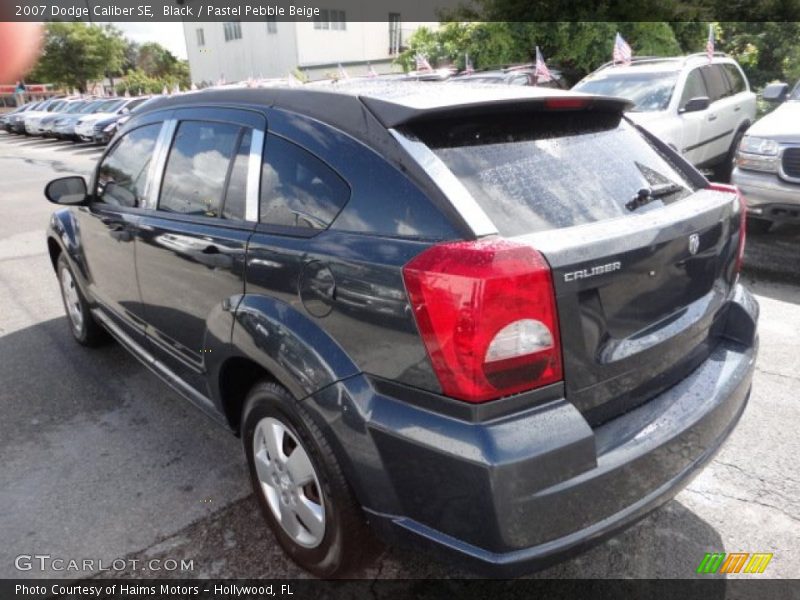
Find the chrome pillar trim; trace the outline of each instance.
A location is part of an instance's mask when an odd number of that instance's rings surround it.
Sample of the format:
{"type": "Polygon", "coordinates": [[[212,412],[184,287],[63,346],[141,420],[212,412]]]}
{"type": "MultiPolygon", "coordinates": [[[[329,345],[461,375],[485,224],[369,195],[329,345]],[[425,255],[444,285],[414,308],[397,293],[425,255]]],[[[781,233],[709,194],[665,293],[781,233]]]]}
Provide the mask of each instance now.
{"type": "Polygon", "coordinates": [[[389,132],[398,142],[424,170],[449,200],[470,228],[475,237],[481,237],[498,234],[496,226],[466,188],[441,160],[421,141],[408,137],[394,128],[390,128],[389,132]]]}
{"type": "Polygon", "coordinates": [[[144,208],[152,209],[156,209],[160,192],[163,173],[173,136],[177,126],[177,121],[174,119],[168,119],[163,122],[150,163],[146,187],[144,195],[145,200],[145,204],[144,208]]]}
{"type": "Polygon", "coordinates": [[[258,222],[259,218],[259,187],[262,164],[262,157],[264,145],[264,131],[256,129],[252,131],[246,186],[246,196],[245,219],[251,222],[258,222]]]}

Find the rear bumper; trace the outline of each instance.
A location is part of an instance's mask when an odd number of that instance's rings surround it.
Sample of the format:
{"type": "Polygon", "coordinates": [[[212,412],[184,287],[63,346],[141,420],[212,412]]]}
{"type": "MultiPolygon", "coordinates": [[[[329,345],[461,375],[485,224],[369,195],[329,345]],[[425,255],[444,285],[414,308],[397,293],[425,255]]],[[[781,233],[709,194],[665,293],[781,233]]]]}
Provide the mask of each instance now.
{"type": "Polygon", "coordinates": [[[729,308],[729,333],[701,366],[678,384],[643,405],[598,427],[591,428],[578,410],[564,398],[480,422],[444,416],[380,392],[363,376],[356,376],[319,392],[309,402],[331,437],[373,527],[389,541],[421,545],[464,566],[496,576],[512,576],[547,566],[624,528],[674,496],[710,460],[738,422],[748,400],[757,347],[755,336],[757,305],[741,286],[729,308]]]}
{"type": "Polygon", "coordinates": [[[731,181],[739,187],[746,200],[748,208],[748,213],[754,217],[772,221],[800,221],[800,184],[787,182],[774,173],[762,173],[738,169],[733,172],[731,181]]]}

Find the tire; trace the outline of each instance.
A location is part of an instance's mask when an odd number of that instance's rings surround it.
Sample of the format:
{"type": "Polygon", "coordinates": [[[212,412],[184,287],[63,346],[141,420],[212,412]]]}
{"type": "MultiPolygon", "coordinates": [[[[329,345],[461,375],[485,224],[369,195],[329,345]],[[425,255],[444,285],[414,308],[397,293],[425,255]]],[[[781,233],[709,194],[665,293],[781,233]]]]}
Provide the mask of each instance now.
{"type": "Polygon", "coordinates": [[[723,161],[718,165],[714,167],[714,173],[715,181],[722,183],[729,183],[732,175],[737,150],[746,130],[741,128],[735,135],[731,145],[723,161]]]}
{"type": "Polygon", "coordinates": [[[328,578],[341,577],[363,566],[369,557],[377,554],[378,545],[367,526],[360,507],[348,485],[341,468],[329,444],[308,413],[286,389],[271,381],[262,381],[254,386],[247,397],[241,425],[243,443],[254,491],[266,520],[286,554],[301,567],[319,577],[328,578]]]}
{"type": "Polygon", "coordinates": [[[76,281],[74,274],[63,252],[57,260],[57,273],[67,319],[72,335],[79,344],[90,347],[95,347],[103,344],[110,340],[108,333],[94,319],[90,312],[88,304],[76,281]]]}
{"type": "Polygon", "coordinates": [[[759,234],[764,234],[768,233],[772,226],[772,222],[767,220],[762,219],[752,218],[748,216],[746,223],[748,233],[759,234]]]}

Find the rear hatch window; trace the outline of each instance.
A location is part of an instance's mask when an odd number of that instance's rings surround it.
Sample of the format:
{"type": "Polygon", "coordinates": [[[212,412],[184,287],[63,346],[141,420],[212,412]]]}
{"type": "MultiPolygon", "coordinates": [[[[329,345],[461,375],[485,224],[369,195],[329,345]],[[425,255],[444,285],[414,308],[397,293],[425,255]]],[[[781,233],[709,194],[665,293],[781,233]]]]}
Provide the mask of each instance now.
{"type": "Polygon", "coordinates": [[[629,215],[632,211],[628,205],[642,189],[655,191],[651,200],[635,209],[639,214],[686,198],[696,191],[685,175],[618,114],[589,111],[567,111],[494,116],[477,121],[468,119],[444,119],[415,126],[411,132],[426,144],[462,182],[504,236],[513,236],[589,223],[629,215]]]}

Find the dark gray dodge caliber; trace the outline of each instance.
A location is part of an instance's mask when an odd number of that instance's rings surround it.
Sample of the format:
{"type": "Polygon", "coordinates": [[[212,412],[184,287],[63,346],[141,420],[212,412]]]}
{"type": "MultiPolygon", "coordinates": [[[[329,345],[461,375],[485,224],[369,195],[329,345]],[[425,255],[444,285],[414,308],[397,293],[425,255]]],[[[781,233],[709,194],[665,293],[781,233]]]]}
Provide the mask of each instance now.
{"type": "Polygon", "coordinates": [[[543,89],[356,80],[338,84],[205,91],[157,100],[125,125],[109,146],[88,183],[78,176],[53,180],[44,193],[62,207],[52,215],[47,240],[73,336],[80,344],[96,345],[110,334],[176,391],[242,438],[256,496],[271,529],[289,556],[315,575],[330,577],[349,572],[374,553],[373,540],[414,545],[493,575],[513,575],[542,567],[621,530],[671,498],[711,459],[739,420],[749,396],[757,344],[757,304],[738,281],[744,247],[745,211],[736,188],[711,184],[672,150],[624,118],[625,100],[543,89]]]}

